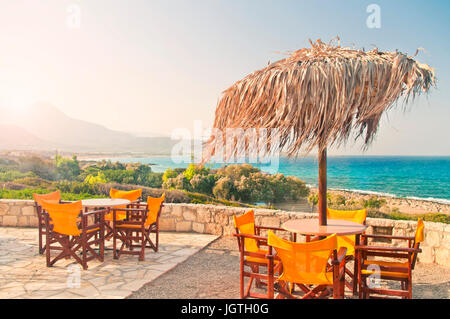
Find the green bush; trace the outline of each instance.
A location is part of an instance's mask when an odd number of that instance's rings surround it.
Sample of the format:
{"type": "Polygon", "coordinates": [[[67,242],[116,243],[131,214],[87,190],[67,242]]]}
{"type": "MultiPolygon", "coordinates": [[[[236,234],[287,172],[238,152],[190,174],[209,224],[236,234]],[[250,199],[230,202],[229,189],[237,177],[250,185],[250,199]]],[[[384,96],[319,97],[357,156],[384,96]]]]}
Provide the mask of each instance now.
{"type": "Polygon", "coordinates": [[[14,183],[21,184],[29,186],[31,186],[39,188],[47,188],[51,187],[54,183],[54,182],[43,179],[39,177],[34,176],[30,176],[30,177],[19,178],[19,179],[14,180],[14,183]]]}
{"type": "Polygon", "coordinates": [[[386,204],[386,200],[375,196],[372,196],[368,199],[361,199],[361,203],[364,208],[379,208],[386,204]]]}
{"type": "Polygon", "coordinates": [[[443,214],[439,213],[415,214],[408,214],[400,212],[398,209],[394,209],[387,213],[378,211],[368,210],[367,216],[374,218],[381,218],[397,220],[412,220],[417,221],[419,217],[425,221],[434,222],[438,222],[448,224],[450,224],[450,215],[443,214]]]}
{"type": "Polygon", "coordinates": [[[36,175],[32,172],[21,172],[17,170],[11,170],[7,171],[3,171],[5,172],[0,171],[0,181],[3,182],[7,182],[14,181],[18,179],[26,178],[31,177],[36,177],[36,175]]]}
{"type": "MultiPolygon", "coordinates": [[[[0,190],[0,198],[9,199],[27,199],[32,200],[33,198],[32,193],[42,194],[49,193],[49,189],[25,189],[23,190],[0,190]]],[[[90,193],[82,193],[78,194],[61,192],[61,199],[63,200],[74,201],[91,198],[99,198],[103,196],[88,194],[90,193]]]]}

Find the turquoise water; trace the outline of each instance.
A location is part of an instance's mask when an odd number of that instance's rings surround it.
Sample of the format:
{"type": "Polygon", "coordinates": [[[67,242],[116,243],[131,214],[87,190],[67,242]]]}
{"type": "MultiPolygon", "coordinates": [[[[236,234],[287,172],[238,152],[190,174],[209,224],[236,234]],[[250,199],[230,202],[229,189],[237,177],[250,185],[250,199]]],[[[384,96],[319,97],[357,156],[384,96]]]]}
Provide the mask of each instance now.
{"type": "MultiPolygon", "coordinates": [[[[328,188],[333,189],[343,189],[385,195],[425,199],[450,204],[450,157],[413,157],[379,156],[342,156],[336,157],[330,156],[328,160],[328,188]]],[[[279,172],[288,175],[299,177],[308,184],[316,186],[318,181],[317,159],[313,157],[304,157],[293,160],[281,158],[278,166],[256,165],[264,171],[271,173],[279,172]]],[[[147,164],[153,164],[152,169],[156,172],[163,172],[168,168],[185,167],[189,164],[175,164],[168,155],[143,158],[111,158],[112,161],[131,162],[139,162],[147,164]]],[[[218,168],[223,165],[213,165],[218,168]]]]}

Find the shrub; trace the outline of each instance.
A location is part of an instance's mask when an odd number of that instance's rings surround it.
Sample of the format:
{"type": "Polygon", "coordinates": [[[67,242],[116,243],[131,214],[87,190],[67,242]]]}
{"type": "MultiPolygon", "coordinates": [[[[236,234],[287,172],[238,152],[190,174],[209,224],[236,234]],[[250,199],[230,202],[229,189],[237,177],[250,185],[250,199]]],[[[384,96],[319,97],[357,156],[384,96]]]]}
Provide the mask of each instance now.
{"type": "MultiPolygon", "coordinates": [[[[50,190],[41,188],[39,189],[35,189],[13,190],[3,190],[5,189],[0,190],[0,198],[11,199],[27,199],[32,200],[33,198],[32,194],[35,193],[40,194],[44,194],[50,192],[50,190]]],[[[74,201],[91,198],[97,198],[103,196],[94,195],[86,193],[77,194],[71,193],[61,192],[61,199],[63,200],[74,201]]]]}
{"type": "Polygon", "coordinates": [[[30,177],[26,177],[14,180],[14,183],[22,184],[24,185],[36,187],[41,188],[48,188],[52,186],[54,182],[43,179],[39,177],[31,176],[30,177]]]}
{"type": "Polygon", "coordinates": [[[4,182],[8,182],[23,178],[32,177],[36,177],[36,175],[32,172],[21,172],[17,170],[8,170],[10,171],[0,172],[0,181],[4,182]]]}
{"type": "Polygon", "coordinates": [[[368,198],[370,199],[361,199],[361,203],[363,207],[368,208],[380,208],[384,205],[386,204],[386,200],[375,196],[372,196],[368,198]]]}

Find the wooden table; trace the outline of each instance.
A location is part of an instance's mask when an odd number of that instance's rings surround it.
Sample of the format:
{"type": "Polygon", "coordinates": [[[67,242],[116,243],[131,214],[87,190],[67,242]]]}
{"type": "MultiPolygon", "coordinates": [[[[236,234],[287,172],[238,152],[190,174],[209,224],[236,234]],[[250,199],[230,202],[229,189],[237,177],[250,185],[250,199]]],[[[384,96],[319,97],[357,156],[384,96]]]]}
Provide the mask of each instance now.
{"type": "MultiPolygon", "coordinates": [[[[107,209],[106,213],[108,214],[114,207],[127,205],[131,203],[131,201],[126,199],[108,198],[94,198],[92,199],[88,199],[82,200],[82,205],[85,211],[86,212],[90,210],[101,208],[105,208],[107,209]]],[[[103,249],[107,250],[111,250],[113,249],[107,248],[106,247],[103,249]]]]}
{"type": "Polygon", "coordinates": [[[108,208],[109,209],[114,207],[127,205],[131,203],[130,201],[125,199],[107,198],[96,198],[92,199],[88,199],[82,200],[82,206],[86,209],[104,208],[108,208]]]}
{"type": "Polygon", "coordinates": [[[367,226],[363,225],[353,222],[343,220],[329,219],[327,221],[327,225],[323,226],[319,224],[319,220],[314,218],[315,219],[302,219],[290,220],[282,224],[281,228],[291,232],[306,235],[307,239],[311,236],[328,236],[336,233],[336,234],[341,236],[346,235],[358,235],[362,233],[366,230],[367,226]]]}
{"type": "MultiPolygon", "coordinates": [[[[306,241],[309,242],[312,236],[328,236],[334,234],[341,236],[350,235],[355,235],[355,246],[360,244],[360,236],[367,228],[367,226],[353,222],[343,220],[329,219],[327,221],[327,225],[320,225],[318,219],[314,218],[315,219],[304,219],[290,220],[282,224],[280,227],[290,232],[306,235],[306,241]]],[[[353,294],[356,295],[357,293],[358,270],[356,260],[355,262],[353,284],[353,294]]]]}

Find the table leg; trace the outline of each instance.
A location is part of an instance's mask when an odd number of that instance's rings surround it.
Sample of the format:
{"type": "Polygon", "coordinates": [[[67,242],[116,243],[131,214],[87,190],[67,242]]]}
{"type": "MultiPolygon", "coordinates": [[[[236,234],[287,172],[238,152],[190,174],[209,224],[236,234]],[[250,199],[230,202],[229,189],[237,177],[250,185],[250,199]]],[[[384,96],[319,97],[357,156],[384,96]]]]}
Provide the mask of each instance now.
{"type": "MultiPolygon", "coordinates": [[[[353,295],[355,296],[357,295],[357,291],[359,275],[358,263],[357,262],[356,253],[355,251],[354,261],[354,265],[353,284],[353,295]]],[[[358,246],[360,243],[360,234],[356,234],[355,237],[355,246],[358,246]]]]}
{"type": "MultiPolygon", "coordinates": [[[[115,249],[111,248],[104,247],[104,250],[112,251],[115,249]]],[[[105,214],[110,214],[111,212],[111,207],[108,207],[107,209],[107,213],[105,214]]],[[[113,237],[114,235],[114,229],[113,231],[113,237]]],[[[106,233],[106,228],[105,231],[106,233]]]]}

